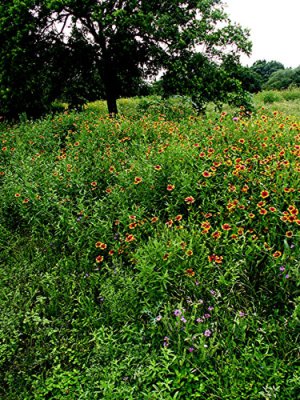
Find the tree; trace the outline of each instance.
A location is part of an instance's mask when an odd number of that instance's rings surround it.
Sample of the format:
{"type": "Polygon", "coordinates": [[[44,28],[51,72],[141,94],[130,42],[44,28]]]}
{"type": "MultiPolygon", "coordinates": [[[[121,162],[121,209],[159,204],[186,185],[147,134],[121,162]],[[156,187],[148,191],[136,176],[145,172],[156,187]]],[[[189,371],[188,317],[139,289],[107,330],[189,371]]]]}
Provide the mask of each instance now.
{"type": "Polygon", "coordinates": [[[260,75],[250,68],[239,65],[236,65],[232,72],[231,76],[233,76],[240,81],[243,89],[248,92],[252,93],[256,93],[262,90],[262,84],[260,75]]]}
{"type": "Polygon", "coordinates": [[[0,88],[1,112],[5,115],[14,115],[26,110],[32,115],[35,111],[38,115],[44,108],[46,103],[48,102],[46,93],[48,89],[45,76],[37,78],[43,64],[48,57],[45,49],[50,49],[38,35],[37,37],[37,21],[30,11],[29,3],[8,0],[7,2],[1,2],[0,7],[0,39],[1,43],[0,52],[0,88]]]}
{"type": "Polygon", "coordinates": [[[267,82],[271,75],[275,72],[279,70],[283,70],[284,69],[284,65],[278,61],[274,61],[258,60],[250,67],[253,71],[257,73],[261,78],[261,83],[263,84],[267,82]]]}
{"type": "Polygon", "coordinates": [[[294,69],[288,68],[284,70],[279,70],[274,72],[264,86],[265,89],[270,89],[281,90],[286,89],[292,86],[299,87],[300,87],[300,67],[294,69]]]}
{"type": "Polygon", "coordinates": [[[143,79],[148,79],[157,75],[161,71],[175,73],[174,65],[178,66],[179,73],[194,60],[195,55],[199,54],[204,66],[221,64],[229,54],[237,59],[240,53],[250,54],[251,45],[248,39],[249,33],[238,25],[231,23],[223,8],[223,0],[118,0],[22,0],[16,0],[9,3],[22,4],[27,14],[37,22],[37,32],[40,42],[48,42],[52,47],[63,46],[67,49],[71,47],[74,37],[78,38],[92,50],[99,75],[101,79],[110,114],[117,113],[117,99],[124,87],[131,88],[143,79]]]}

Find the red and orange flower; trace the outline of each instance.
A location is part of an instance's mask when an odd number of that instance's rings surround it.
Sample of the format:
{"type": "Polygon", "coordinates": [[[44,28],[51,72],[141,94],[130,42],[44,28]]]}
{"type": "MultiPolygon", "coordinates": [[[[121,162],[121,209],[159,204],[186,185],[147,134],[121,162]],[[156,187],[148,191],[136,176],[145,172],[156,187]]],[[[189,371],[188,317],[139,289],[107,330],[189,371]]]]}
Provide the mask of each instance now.
{"type": "Polygon", "coordinates": [[[193,196],[189,196],[185,198],[185,202],[188,204],[192,204],[196,201],[195,200],[193,196]]]}
{"type": "Polygon", "coordinates": [[[209,171],[205,171],[202,173],[203,177],[207,177],[206,178],[211,176],[211,173],[209,171]]]}
{"type": "Polygon", "coordinates": [[[226,223],[222,225],[222,229],[226,231],[227,231],[231,230],[231,226],[227,223],[226,223]]]}
{"type": "Polygon", "coordinates": [[[135,177],[134,180],[134,184],[136,184],[136,185],[141,183],[142,182],[142,178],[140,177],[135,177]]]}
{"type": "Polygon", "coordinates": [[[135,240],[135,239],[134,235],[130,234],[126,236],[125,241],[127,242],[131,242],[135,240]]]}
{"type": "Polygon", "coordinates": [[[268,197],[269,197],[269,192],[266,190],[261,191],[261,194],[260,194],[263,199],[264,197],[264,199],[268,197]]]}
{"type": "Polygon", "coordinates": [[[276,258],[277,258],[281,257],[282,253],[280,251],[276,251],[273,253],[273,257],[276,258]]]}
{"type": "Polygon", "coordinates": [[[195,275],[195,271],[191,268],[187,268],[189,269],[186,269],[185,274],[190,277],[196,276],[195,275]]]}
{"type": "Polygon", "coordinates": [[[175,189],[175,185],[169,184],[167,186],[167,190],[169,191],[173,191],[175,189]]]}

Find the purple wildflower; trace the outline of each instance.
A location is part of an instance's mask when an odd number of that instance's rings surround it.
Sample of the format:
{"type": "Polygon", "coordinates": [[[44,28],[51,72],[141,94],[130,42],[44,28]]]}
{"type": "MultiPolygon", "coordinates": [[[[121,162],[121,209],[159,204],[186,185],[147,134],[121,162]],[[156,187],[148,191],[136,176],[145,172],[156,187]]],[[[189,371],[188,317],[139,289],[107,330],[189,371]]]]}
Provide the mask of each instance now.
{"type": "Polygon", "coordinates": [[[281,271],[285,271],[285,267],[284,266],[280,266],[279,270],[281,271]]]}
{"type": "Polygon", "coordinates": [[[210,337],[212,332],[208,329],[206,331],[205,329],[204,336],[209,337],[210,337]]]}
{"type": "Polygon", "coordinates": [[[181,319],[182,322],[185,323],[188,321],[182,316],[181,319]]]}
{"type": "Polygon", "coordinates": [[[209,306],[208,309],[208,311],[211,311],[215,308],[213,306],[209,306]]]}
{"type": "Polygon", "coordinates": [[[177,308],[174,312],[174,314],[176,317],[181,315],[182,314],[180,310],[178,309],[177,308]]]}
{"type": "Polygon", "coordinates": [[[203,323],[204,322],[203,318],[197,318],[196,321],[198,323],[203,323]]]}
{"type": "Polygon", "coordinates": [[[169,345],[169,337],[165,336],[164,339],[163,345],[164,347],[168,347],[169,345]]]}
{"type": "Polygon", "coordinates": [[[191,353],[195,350],[193,347],[191,347],[187,350],[191,353]]]}
{"type": "Polygon", "coordinates": [[[212,316],[208,313],[206,313],[205,315],[204,313],[204,318],[208,318],[207,319],[211,317],[212,316]]]}

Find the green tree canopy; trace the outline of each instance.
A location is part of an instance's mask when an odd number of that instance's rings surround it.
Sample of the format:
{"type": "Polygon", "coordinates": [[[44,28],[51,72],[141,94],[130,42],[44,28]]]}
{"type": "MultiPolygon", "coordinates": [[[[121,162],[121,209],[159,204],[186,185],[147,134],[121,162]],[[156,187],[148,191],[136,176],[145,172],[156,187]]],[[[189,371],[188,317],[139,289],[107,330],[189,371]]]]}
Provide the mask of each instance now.
{"type": "Polygon", "coordinates": [[[262,84],[267,82],[271,75],[275,72],[279,70],[283,70],[285,68],[283,64],[277,61],[275,61],[257,60],[250,68],[260,76],[262,84]]]}
{"type": "MultiPolygon", "coordinates": [[[[6,48],[0,52],[0,74],[8,71],[9,81],[4,79],[1,83],[1,97],[5,97],[6,93],[14,91],[12,82],[20,76],[17,70],[13,75],[10,68],[22,68],[25,53],[28,59],[28,70],[25,77],[30,87],[41,86],[41,76],[48,77],[49,89],[53,92],[49,75],[62,74],[64,83],[67,70],[69,81],[73,64],[63,62],[64,68],[59,68],[59,72],[51,67],[54,63],[50,59],[56,55],[56,48],[75,54],[74,44],[79,42],[88,49],[86,58],[81,56],[84,66],[81,65],[79,76],[85,80],[83,71],[87,71],[86,60],[90,63],[91,69],[99,75],[110,114],[117,112],[116,98],[129,88],[135,88],[141,79],[148,79],[155,76],[162,70],[167,75],[171,70],[173,77],[177,69],[179,75],[201,58],[201,71],[206,75],[205,67],[220,66],[229,55],[237,61],[241,53],[249,54],[252,46],[248,39],[249,35],[240,25],[232,23],[224,11],[223,0],[191,0],[187,1],[175,0],[105,0],[11,0],[1,6],[0,10],[5,12],[0,17],[1,32],[5,24],[6,48]],[[41,69],[32,68],[37,59],[41,59],[41,69]],[[47,53],[37,57],[39,47],[47,53]],[[19,61],[15,55],[16,49],[20,57],[19,61]],[[14,13],[17,13],[19,21],[15,20],[14,13]],[[4,59],[8,59],[9,66],[5,65],[4,59]],[[8,26],[14,26],[13,33],[8,26]]],[[[186,70],[193,80],[193,71],[186,70]]]]}
{"type": "Polygon", "coordinates": [[[289,68],[284,70],[279,70],[275,72],[271,75],[269,79],[264,86],[264,88],[269,89],[273,89],[280,90],[289,88],[291,86],[300,87],[300,66],[297,68],[293,69],[289,68]]]}

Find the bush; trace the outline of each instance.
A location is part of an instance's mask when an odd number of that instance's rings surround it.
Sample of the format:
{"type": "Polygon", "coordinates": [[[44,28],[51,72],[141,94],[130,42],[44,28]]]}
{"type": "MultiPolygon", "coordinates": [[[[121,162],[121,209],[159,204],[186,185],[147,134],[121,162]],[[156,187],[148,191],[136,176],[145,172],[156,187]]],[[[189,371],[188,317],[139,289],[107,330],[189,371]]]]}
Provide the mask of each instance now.
{"type": "Polygon", "coordinates": [[[269,104],[280,101],[282,100],[282,96],[281,93],[273,91],[263,91],[259,96],[259,97],[265,104],[269,104]]]}
{"type": "Polygon", "coordinates": [[[292,87],[291,87],[287,90],[281,91],[281,94],[284,99],[284,100],[288,101],[292,101],[299,100],[300,98],[300,88],[292,87]]]}
{"type": "Polygon", "coordinates": [[[300,67],[299,67],[295,69],[291,69],[279,70],[275,72],[271,75],[269,79],[264,86],[265,89],[269,89],[278,90],[288,89],[291,85],[298,87],[300,86],[300,67]]]}
{"type": "Polygon", "coordinates": [[[140,99],[137,108],[138,115],[145,114],[155,118],[163,117],[162,116],[168,120],[178,120],[186,118],[192,115],[196,115],[195,109],[191,99],[189,97],[176,95],[162,100],[159,96],[151,96],[140,99]]]}

